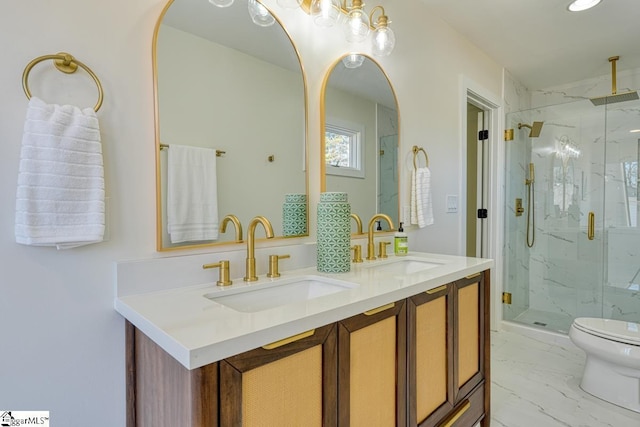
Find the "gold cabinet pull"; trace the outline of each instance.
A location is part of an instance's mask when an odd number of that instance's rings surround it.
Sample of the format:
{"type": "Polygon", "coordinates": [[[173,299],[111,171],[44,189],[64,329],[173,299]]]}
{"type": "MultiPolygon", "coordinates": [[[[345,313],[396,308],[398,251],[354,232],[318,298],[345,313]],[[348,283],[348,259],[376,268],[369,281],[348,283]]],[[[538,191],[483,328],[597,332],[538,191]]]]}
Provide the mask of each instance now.
{"type": "Polygon", "coordinates": [[[442,426],[444,427],[451,427],[466,411],[470,409],[471,405],[469,401],[466,401],[464,405],[462,407],[447,423],[442,426]]]}
{"type": "Polygon", "coordinates": [[[261,347],[266,350],[271,350],[305,338],[311,336],[315,333],[315,329],[307,331],[287,338],[265,345],[261,347]]]}
{"type": "Polygon", "coordinates": [[[447,285],[446,284],[426,291],[426,293],[430,295],[433,294],[437,293],[446,289],[447,287],[447,285]]]}
{"type": "Polygon", "coordinates": [[[471,279],[481,276],[482,273],[480,272],[467,276],[465,276],[465,279],[471,279]]]}
{"type": "Polygon", "coordinates": [[[593,240],[595,236],[595,216],[594,212],[589,212],[588,215],[588,229],[587,233],[588,237],[589,240],[593,240]]]}
{"type": "Polygon", "coordinates": [[[395,306],[395,303],[390,303],[383,306],[366,311],[362,314],[369,316],[379,313],[392,308],[395,306]]]}

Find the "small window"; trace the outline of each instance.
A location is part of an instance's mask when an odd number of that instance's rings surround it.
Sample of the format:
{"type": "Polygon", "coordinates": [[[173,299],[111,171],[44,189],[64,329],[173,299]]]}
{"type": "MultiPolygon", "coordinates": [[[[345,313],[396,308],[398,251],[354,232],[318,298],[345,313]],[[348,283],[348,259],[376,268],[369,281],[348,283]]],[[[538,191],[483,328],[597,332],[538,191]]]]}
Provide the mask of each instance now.
{"type": "Polygon", "coordinates": [[[328,174],[360,178],[364,178],[364,165],[362,153],[363,149],[364,134],[364,130],[363,126],[338,120],[328,120],[325,129],[325,150],[326,172],[328,174]]]}

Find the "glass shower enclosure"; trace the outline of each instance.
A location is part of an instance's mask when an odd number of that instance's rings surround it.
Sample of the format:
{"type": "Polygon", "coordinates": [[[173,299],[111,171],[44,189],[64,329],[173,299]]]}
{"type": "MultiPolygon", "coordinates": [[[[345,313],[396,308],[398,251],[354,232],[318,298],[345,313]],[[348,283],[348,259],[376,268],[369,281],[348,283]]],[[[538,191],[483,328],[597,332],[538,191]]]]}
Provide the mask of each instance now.
{"type": "Polygon", "coordinates": [[[505,258],[503,319],[566,334],[575,317],[599,317],[640,322],[640,214],[638,200],[638,167],[640,152],[640,101],[636,100],[596,106],[588,99],[507,114],[505,128],[513,130],[514,138],[506,143],[506,169],[505,258]],[[543,122],[537,137],[534,122],[543,122]]]}

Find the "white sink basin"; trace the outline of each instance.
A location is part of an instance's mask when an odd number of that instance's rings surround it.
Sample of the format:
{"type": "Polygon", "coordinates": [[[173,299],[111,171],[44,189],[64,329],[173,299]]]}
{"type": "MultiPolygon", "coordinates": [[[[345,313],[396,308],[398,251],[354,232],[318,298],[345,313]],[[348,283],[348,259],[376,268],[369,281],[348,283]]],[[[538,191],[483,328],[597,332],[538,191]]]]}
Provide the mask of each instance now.
{"type": "Polygon", "coordinates": [[[370,265],[365,266],[363,267],[380,273],[404,276],[417,273],[443,265],[442,263],[439,263],[417,257],[400,257],[387,261],[376,261],[370,265]]]}
{"type": "Polygon", "coordinates": [[[269,283],[249,284],[237,289],[222,290],[203,295],[208,299],[237,311],[244,312],[257,312],[293,303],[303,302],[327,295],[345,291],[357,287],[358,284],[332,279],[321,276],[308,275],[299,277],[276,280],[269,283]]]}

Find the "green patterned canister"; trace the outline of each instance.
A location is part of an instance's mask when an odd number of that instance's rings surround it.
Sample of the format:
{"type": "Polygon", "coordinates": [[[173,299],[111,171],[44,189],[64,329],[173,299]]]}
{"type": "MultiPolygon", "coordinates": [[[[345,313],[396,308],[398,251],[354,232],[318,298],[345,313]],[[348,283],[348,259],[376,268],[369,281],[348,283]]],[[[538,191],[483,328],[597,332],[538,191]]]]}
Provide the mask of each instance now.
{"type": "Polygon", "coordinates": [[[283,236],[299,236],[308,234],[307,227],[307,198],[306,194],[285,194],[285,201],[283,204],[283,236]]]}
{"type": "Polygon", "coordinates": [[[346,192],[328,192],[320,194],[320,201],[317,207],[317,269],[319,272],[332,273],[350,272],[350,217],[351,211],[346,192]]]}

